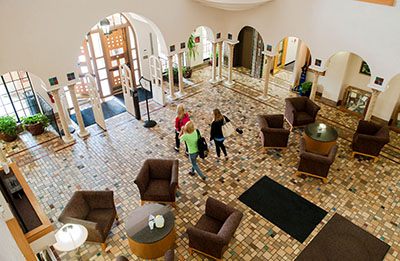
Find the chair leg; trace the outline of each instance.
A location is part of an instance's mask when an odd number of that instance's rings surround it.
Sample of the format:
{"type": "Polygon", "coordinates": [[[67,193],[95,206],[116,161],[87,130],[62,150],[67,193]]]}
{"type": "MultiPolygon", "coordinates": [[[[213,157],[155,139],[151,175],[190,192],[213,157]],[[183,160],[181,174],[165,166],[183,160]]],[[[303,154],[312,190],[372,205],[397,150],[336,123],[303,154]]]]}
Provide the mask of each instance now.
{"type": "Polygon", "coordinates": [[[284,148],[283,151],[285,154],[287,150],[287,148],[284,148]]]}
{"type": "Polygon", "coordinates": [[[144,205],[144,203],[145,202],[141,201],[141,205],[144,205]]]}
{"type": "Polygon", "coordinates": [[[322,178],[323,181],[326,185],[327,181],[327,178],[322,178]]]}
{"type": "Polygon", "coordinates": [[[117,213],[116,215],[115,218],[118,222],[119,221],[119,217],[117,213]]]}
{"type": "Polygon", "coordinates": [[[193,252],[193,249],[189,247],[188,251],[189,253],[190,256],[193,252]]]}
{"type": "Polygon", "coordinates": [[[263,147],[262,152],[262,153],[266,153],[266,147],[263,147]]]}
{"type": "Polygon", "coordinates": [[[300,172],[296,171],[296,176],[299,176],[300,174],[300,172]]]}
{"type": "Polygon", "coordinates": [[[106,243],[101,243],[102,250],[105,250],[106,248],[106,243]]]}
{"type": "Polygon", "coordinates": [[[354,157],[355,153],[353,150],[351,157],[352,159],[354,157]]]}
{"type": "Polygon", "coordinates": [[[171,204],[174,208],[175,207],[177,206],[176,203],[176,202],[172,202],[171,204]]]}
{"type": "Polygon", "coordinates": [[[374,163],[376,163],[378,159],[376,156],[374,159],[374,163]]]}

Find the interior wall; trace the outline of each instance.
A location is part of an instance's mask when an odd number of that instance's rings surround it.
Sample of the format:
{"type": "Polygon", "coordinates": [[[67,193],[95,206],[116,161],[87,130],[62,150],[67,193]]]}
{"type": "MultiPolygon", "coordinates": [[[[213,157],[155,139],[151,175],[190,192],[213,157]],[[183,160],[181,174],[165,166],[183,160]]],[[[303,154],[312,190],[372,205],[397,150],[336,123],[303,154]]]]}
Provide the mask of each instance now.
{"type": "Polygon", "coordinates": [[[285,61],[285,65],[289,64],[290,63],[295,61],[296,57],[297,49],[299,41],[299,39],[295,37],[288,37],[287,51],[285,61]]]}
{"type": "MultiPolygon", "coordinates": [[[[203,27],[198,27],[193,33],[194,37],[200,36],[200,43],[196,44],[196,51],[195,49],[196,54],[194,59],[192,58],[190,58],[191,62],[191,66],[195,66],[203,63],[203,56],[202,58],[203,52],[203,43],[208,39],[204,38],[203,37],[203,27]]],[[[188,38],[190,36],[189,34],[188,38]]]]}
{"type": "Polygon", "coordinates": [[[389,87],[386,91],[381,93],[378,98],[373,113],[374,116],[385,120],[388,121],[392,118],[393,114],[397,108],[397,107],[400,103],[400,74],[396,76],[389,82],[389,87]]]}
{"type": "Polygon", "coordinates": [[[319,86],[321,86],[320,92],[322,92],[322,97],[323,97],[332,101],[337,102],[342,99],[343,91],[346,87],[344,82],[348,64],[350,53],[348,52],[340,52],[335,55],[330,59],[328,67],[325,74],[326,75],[319,78],[319,86]]]}
{"type": "Polygon", "coordinates": [[[157,42],[157,34],[152,28],[150,24],[131,13],[127,13],[123,15],[125,15],[132,26],[135,32],[138,49],[139,60],[141,72],[145,78],[150,79],[150,68],[149,59],[152,54],[158,57],[159,53],[157,42]],[[153,48],[150,48],[152,44],[153,48]],[[152,35],[150,39],[150,34],[152,35]]]}

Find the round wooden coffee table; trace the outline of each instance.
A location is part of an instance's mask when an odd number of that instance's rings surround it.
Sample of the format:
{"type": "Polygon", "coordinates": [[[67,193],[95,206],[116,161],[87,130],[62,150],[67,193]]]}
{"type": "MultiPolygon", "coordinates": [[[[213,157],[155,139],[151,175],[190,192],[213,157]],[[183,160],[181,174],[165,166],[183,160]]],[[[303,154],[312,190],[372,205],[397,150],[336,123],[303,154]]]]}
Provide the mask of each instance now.
{"type": "Polygon", "coordinates": [[[308,124],[305,128],[305,133],[304,137],[306,141],[306,148],[307,150],[315,152],[326,155],[328,154],[332,146],[336,144],[336,141],[338,137],[337,131],[331,126],[327,125],[323,123],[314,123],[308,124]]]}
{"type": "Polygon", "coordinates": [[[175,241],[174,219],[174,215],[167,207],[160,204],[146,204],[139,207],[129,214],[125,221],[129,244],[132,251],[136,256],[146,259],[153,259],[161,257],[165,254],[167,250],[173,248],[175,241]],[[165,220],[163,228],[156,228],[155,225],[152,231],[148,225],[150,215],[155,216],[161,214],[165,220]]]}

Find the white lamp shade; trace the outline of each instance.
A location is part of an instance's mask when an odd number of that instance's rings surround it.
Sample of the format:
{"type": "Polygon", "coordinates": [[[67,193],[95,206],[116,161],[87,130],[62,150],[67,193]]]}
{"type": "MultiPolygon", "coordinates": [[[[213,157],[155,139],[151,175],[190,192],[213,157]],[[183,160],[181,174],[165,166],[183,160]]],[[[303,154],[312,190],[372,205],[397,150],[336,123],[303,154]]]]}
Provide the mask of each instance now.
{"type": "Polygon", "coordinates": [[[86,240],[88,236],[88,232],[86,228],[84,226],[75,224],[65,224],[55,235],[57,243],[54,246],[57,250],[62,251],[70,251],[76,249],[82,245],[86,240]]]}

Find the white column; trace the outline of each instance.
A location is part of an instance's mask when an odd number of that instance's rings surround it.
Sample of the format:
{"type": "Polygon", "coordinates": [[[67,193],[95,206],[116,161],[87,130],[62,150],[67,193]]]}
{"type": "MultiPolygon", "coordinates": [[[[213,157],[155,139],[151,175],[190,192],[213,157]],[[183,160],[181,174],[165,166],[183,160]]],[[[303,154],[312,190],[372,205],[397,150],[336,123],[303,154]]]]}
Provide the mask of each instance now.
{"type": "Polygon", "coordinates": [[[171,56],[168,56],[168,73],[170,93],[168,98],[172,100],[176,99],[176,97],[174,92],[174,88],[173,71],[173,56],[169,55],[171,56]]]}
{"type": "Polygon", "coordinates": [[[55,90],[52,90],[51,93],[53,96],[56,104],[59,117],[64,131],[64,135],[62,138],[65,143],[75,142],[75,138],[71,136],[71,134],[69,130],[66,118],[58,91],[58,89],[55,90]]]}
{"type": "Polygon", "coordinates": [[[72,84],[68,86],[72,102],[74,107],[75,113],[78,123],[80,129],[78,133],[78,135],[81,139],[82,138],[89,136],[91,134],[85,128],[85,127],[81,113],[77,99],[75,89],[75,84],[72,84]]]}
{"type": "Polygon", "coordinates": [[[238,42],[227,42],[227,43],[229,47],[229,54],[228,71],[228,79],[225,83],[225,85],[230,86],[232,86],[234,83],[232,77],[233,58],[234,52],[234,45],[238,42]]]}
{"type": "Polygon", "coordinates": [[[305,60],[305,55],[307,51],[307,48],[303,42],[299,38],[299,40],[296,53],[296,57],[295,61],[292,75],[291,88],[297,87],[295,85],[297,84],[300,77],[301,72],[301,68],[304,64],[305,60]]]}
{"type": "Polygon", "coordinates": [[[183,75],[182,64],[183,52],[181,52],[177,54],[178,56],[178,71],[179,87],[179,95],[182,96],[184,95],[183,84],[183,75]]]}
{"type": "Polygon", "coordinates": [[[263,71],[264,77],[264,89],[262,97],[261,95],[260,97],[261,99],[266,100],[268,95],[269,83],[270,73],[272,66],[272,65],[274,58],[275,57],[264,53],[266,58],[265,60],[264,69],[264,73],[263,71]]]}
{"type": "Polygon", "coordinates": [[[223,54],[222,53],[222,49],[223,41],[219,41],[221,42],[218,42],[218,74],[217,81],[219,82],[223,81],[222,70],[222,58],[223,54]]]}
{"type": "Polygon", "coordinates": [[[378,97],[381,92],[381,91],[374,89],[372,89],[372,94],[371,99],[368,106],[367,112],[366,112],[364,120],[369,121],[371,120],[372,114],[375,107],[376,102],[378,97]]]}
{"type": "Polygon", "coordinates": [[[316,71],[314,71],[314,78],[312,83],[312,87],[310,95],[310,100],[315,101],[315,98],[318,85],[318,81],[320,74],[320,72],[316,71]]]}
{"type": "Polygon", "coordinates": [[[216,52],[217,46],[217,42],[212,42],[212,50],[213,54],[212,52],[213,57],[212,64],[212,77],[209,82],[213,84],[217,83],[216,78],[216,67],[217,61],[216,52]]]}

